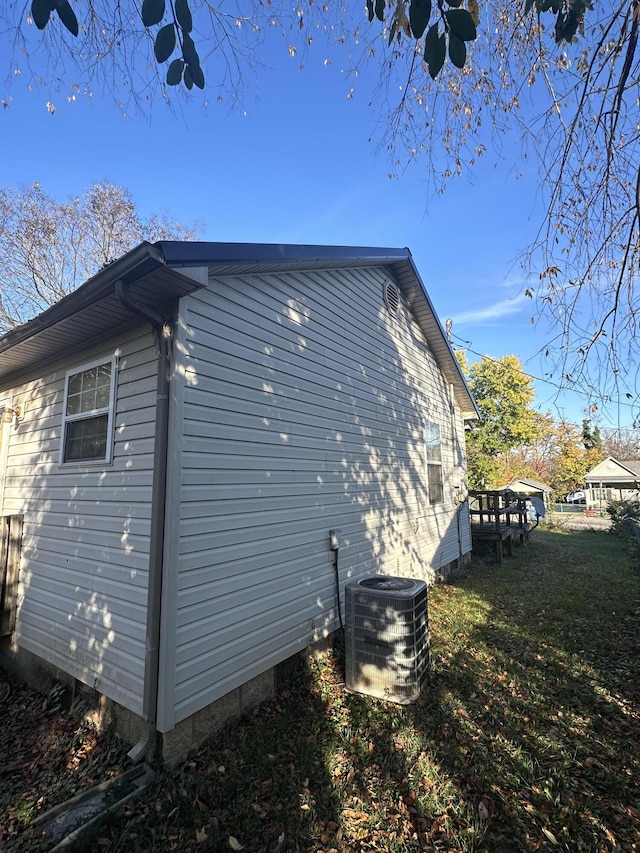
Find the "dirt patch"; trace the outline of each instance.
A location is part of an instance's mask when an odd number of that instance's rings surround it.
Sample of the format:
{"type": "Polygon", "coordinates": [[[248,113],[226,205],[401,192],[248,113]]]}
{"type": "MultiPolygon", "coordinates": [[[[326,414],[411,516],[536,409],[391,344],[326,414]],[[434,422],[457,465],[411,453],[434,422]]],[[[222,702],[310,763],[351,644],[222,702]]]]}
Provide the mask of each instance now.
{"type": "Polygon", "coordinates": [[[549,516],[550,523],[557,526],[561,526],[570,530],[581,530],[608,531],[611,527],[611,519],[607,517],[595,516],[587,516],[582,514],[558,513],[554,513],[549,516]]]}

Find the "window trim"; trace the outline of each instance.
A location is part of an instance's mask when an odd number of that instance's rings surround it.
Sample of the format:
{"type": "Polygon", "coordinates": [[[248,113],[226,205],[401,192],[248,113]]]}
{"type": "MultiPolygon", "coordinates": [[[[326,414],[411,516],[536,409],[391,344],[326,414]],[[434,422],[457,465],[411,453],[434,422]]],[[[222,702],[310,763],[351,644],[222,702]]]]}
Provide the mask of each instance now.
{"type": "Polygon", "coordinates": [[[424,418],[423,423],[424,451],[427,494],[429,504],[435,506],[444,503],[444,469],[442,457],[442,431],[440,425],[437,421],[431,421],[424,418]],[[439,459],[435,460],[429,459],[428,449],[430,436],[429,433],[432,428],[437,428],[439,459]],[[432,497],[430,483],[430,471],[434,469],[439,469],[439,495],[436,500],[432,497]]]}
{"type": "Polygon", "coordinates": [[[60,449],[59,454],[59,464],[64,467],[105,465],[111,464],[113,456],[113,438],[115,414],[115,401],[117,362],[117,355],[110,355],[77,365],[65,372],[60,449]],[[70,377],[77,375],[104,364],[111,364],[111,371],[109,391],[109,405],[70,416],[66,414],[69,391],[70,377]],[[67,431],[67,424],[101,416],[107,414],[106,449],[105,456],[97,459],[76,459],[64,460],[67,431]]]}

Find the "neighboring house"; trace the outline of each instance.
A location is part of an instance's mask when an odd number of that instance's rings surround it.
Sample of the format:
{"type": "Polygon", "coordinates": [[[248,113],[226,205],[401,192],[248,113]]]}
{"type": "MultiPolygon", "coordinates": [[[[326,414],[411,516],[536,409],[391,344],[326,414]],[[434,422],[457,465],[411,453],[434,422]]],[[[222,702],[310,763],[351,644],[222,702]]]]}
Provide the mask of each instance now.
{"type": "Polygon", "coordinates": [[[608,457],[586,474],[584,479],[587,489],[586,503],[588,508],[603,509],[611,500],[618,500],[639,501],[640,469],[640,460],[618,461],[612,457],[608,457]]]}
{"type": "Polygon", "coordinates": [[[508,488],[517,493],[537,497],[543,501],[545,507],[549,509],[552,501],[553,489],[548,485],[533,479],[521,478],[511,482],[503,488],[508,488]]]}
{"type": "Polygon", "coordinates": [[[137,744],[131,755],[139,758],[156,730],[164,735],[165,758],[179,758],[225,717],[272,693],[276,676],[290,658],[338,628],[336,566],[342,603],[345,582],[378,572],[433,580],[466,560],[471,549],[466,487],[464,421],[478,416],[475,405],[408,250],[163,242],[139,245],[40,316],[0,338],[0,513],[23,529],[17,595],[13,595],[12,633],[0,643],[0,663],[33,675],[48,671],[109,699],[120,731],[137,744]]]}

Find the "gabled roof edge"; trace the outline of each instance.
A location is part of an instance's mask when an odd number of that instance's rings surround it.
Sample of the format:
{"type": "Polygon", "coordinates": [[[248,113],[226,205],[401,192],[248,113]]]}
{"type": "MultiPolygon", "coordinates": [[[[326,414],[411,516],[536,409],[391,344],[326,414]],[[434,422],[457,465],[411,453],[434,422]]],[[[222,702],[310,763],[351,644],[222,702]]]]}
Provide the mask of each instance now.
{"type": "MultiPolygon", "coordinates": [[[[601,479],[606,479],[592,474],[596,469],[605,463],[610,461],[614,463],[626,472],[631,475],[631,479],[636,479],[640,477],[640,472],[629,467],[629,464],[637,460],[629,460],[621,461],[612,456],[608,456],[600,462],[592,469],[585,474],[585,483],[588,478],[597,481],[601,479]]],[[[612,476],[621,476],[613,474],[612,476]]]]}
{"type": "MultiPolygon", "coordinates": [[[[449,340],[442,326],[441,322],[418,270],[412,256],[411,252],[407,247],[406,252],[406,258],[412,268],[413,273],[420,287],[422,294],[437,325],[443,341],[449,352],[457,377],[470,401],[476,418],[480,418],[480,412],[472,393],[465,378],[460,365],[449,340]]],[[[469,412],[464,415],[465,419],[474,419],[469,412]]]]}
{"type": "Polygon", "coordinates": [[[395,269],[415,298],[419,299],[427,310],[429,333],[433,336],[435,327],[440,341],[433,346],[434,355],[448,382],[452,385],[464,420],[480,417],[478,408],[429,296],[409,249],[362,247],[282,244],[227,243],[176,241],[159,241],[154,244],[143,242],[101,270],[77,289],[28,322],[0,336],[0,354],[25,343],[109,295],[118,279],[131,283],[161,267],[178,272],[181,267],[207,267],[211,268],[252,267],[311,265],[345,267],[349,265],[374,266],[388,266],[391,273],[395,269]]]}
{"type": "Polygon", "coordinates": [[[409,248],[330,246],[306,244],[272,244],[160,241],[154,244],[162,253],[167,266],[174,268],[182,266],[205,266],[214,269],[218,266],[226,269],[235,266],[263,266],[275,264],[290,266],[318,263],[325,265],[334,263],[338,266],[357,265],[379,265],[393,267],[397,265],[408,265],[412,275],[439,331],[452,363],[449,379],[456,388],[457,394],[467,398],[469,406],[460,405],[465,420],[480,417],[478,408],[416,266],[409,248]]]}

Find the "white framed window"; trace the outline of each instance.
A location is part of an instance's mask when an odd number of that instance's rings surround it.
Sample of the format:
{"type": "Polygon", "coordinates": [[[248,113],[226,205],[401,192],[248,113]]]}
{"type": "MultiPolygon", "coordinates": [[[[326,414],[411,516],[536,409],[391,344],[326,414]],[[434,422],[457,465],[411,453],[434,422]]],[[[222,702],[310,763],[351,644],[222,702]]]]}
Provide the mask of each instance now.
{"type": "Polygon", "coordinates": [[[113,421],[115,397],[116,358],[112,357],[95,361],[66,372],[63,408],[62,438],[60,460],[62,464],[89,462],[98,462],[107,463],[111,462],[113,421]]]}
{"type": "Polygon", "coordinates": [[[425,455],[426,470],[429,502],[433,504],[442,502],[444,498],[442,462],[442,453],[440,429],[439,424],[432,422],[425,422],[424,427],[425,455]]]}

